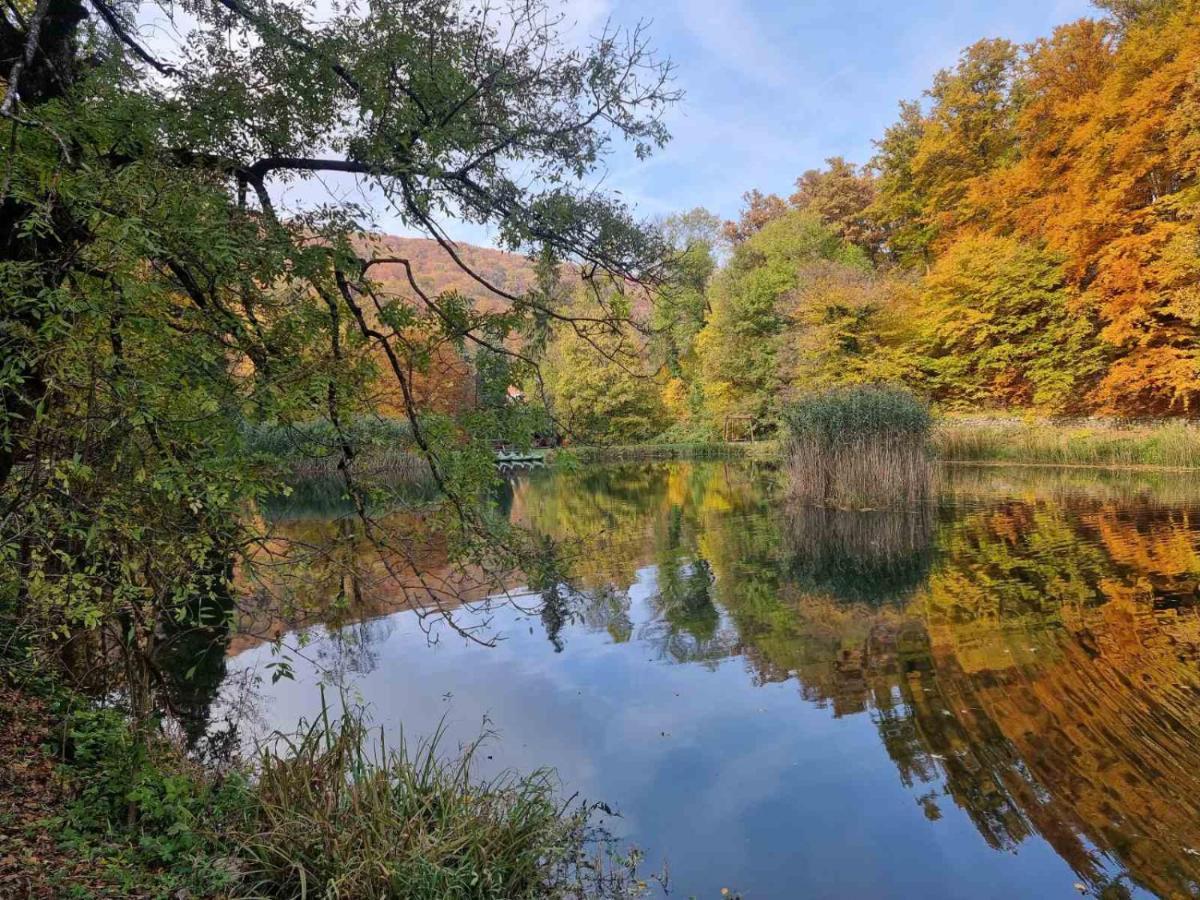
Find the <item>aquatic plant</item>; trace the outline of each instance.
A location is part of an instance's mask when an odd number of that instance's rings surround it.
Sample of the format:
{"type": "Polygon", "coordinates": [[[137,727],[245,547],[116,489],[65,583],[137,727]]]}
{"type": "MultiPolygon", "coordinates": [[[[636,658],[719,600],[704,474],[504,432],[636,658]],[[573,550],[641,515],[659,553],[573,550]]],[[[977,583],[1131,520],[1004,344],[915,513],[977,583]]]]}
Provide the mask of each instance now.
{"type": "Polygon", "coordinates": [[[934,472],[927,444],[933,419],[927,405],[905,390],[887,385],[863,385],[837,388],[800,399],[785,409],[783,417],[787,430],[784,471],[789,494],[798,499],[837,506],[868,507],[926,499],[932,489],[934,472]]]}
{"type": "Polygon", "coordinates": [[[412,749],[402,739],[390,747],[381,731],[376,739],[360,711],[348,710],[333,718],[324,702],[320,715],[295,735],[267,744],[260,754],[253,823],[236,838],[250,895],[271,897],[436,898],[530,898],[628,896],[639,889],[633,873],[638,855],[620,858],[602,852],[602,835],[591,827],[592,807],[560,799],[556,779],[549,769],[521,776],[509,772],[484,781],[473,777],[473,761],[486,735],[466,747],[456,758],[446,759],[440,749],[445,734],[440,730],[412,749]]]}
{"type": "Polygon", "coordinates": [[[1200,468],[1200,426],[1177,421],[1142,423],[1127,423],[1101,419],[1042,421],[1028,421],[1017,418],[990,417],[986,418],[949,418],[938,423],[933,432],[933,444],[939,458],[957,461],[986,461],[1120,467],[1151,466],[1169,468],[1200,468]]]}

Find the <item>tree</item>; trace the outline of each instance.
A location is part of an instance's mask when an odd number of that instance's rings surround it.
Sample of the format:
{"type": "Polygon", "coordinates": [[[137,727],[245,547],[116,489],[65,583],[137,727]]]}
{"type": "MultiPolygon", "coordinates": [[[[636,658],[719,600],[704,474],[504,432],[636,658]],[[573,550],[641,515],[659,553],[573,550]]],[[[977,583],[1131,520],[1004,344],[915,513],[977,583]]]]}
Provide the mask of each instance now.
{"type": "Polygon", "coordinates": [[[1177,3],[1171,15],[1129,25],[1097,88],[1079,102],[1087,105],[1051,187],[1058,197],[1040,223],[1031,216],[1021,223],[1026,231],[1043,234],[1050,245],[1066,255],[1069,274],[1101,321],[1100,339],[1114,351],[1114,360],[1092,398],[1104,410],[1156,414],[1192,412],[1200,401],[1200,304],[1200,259],[1195,250],[1200,237],[1198,182],[1200,143],[1195,137],[1195,123],[1200,112],[1199,48],[1200,10],[1194,2],[1177,3]]]}
{"type": "Polygon", "coordinates": [[[737,221],[727,221],[724,226],[724,235],[730,244],[736,245],[748,239],[768,224],[786,213],[788,209],[787,203],[776,194],[762,194],[759,190],[755,189],[743,194],[744,207],[737,221]]]}
{"type": "Polygon", "coordinates": [[[1032,45],[1022,69],[1023,108],[1018,118],[1021,159],[978,183],[974,203],[990,211],[993,227],[1045,245],[1062,258],[1066,278],[1097,325],[1097,339],[1110,362],[1087,404],[1113,414],[1189,414],[1200,400],[1200,358],[1196,351],[1200,325],[1195,299],[1200,276],[1195,247],[1200,235],[1196,190],[1200,143],[1193,138],[1200,97],[1195,71],[1199,60],[1195,38],[1200,32],[1200,13],[1194,3],[1179,3],[1125,23],[1117,41],[1110,24],[1086,20],[1059,28],[1051,38],[1032,45]]]}
{"type": "Polygon", "coordinates": [[[805,393],[838,385],[880,382],[916,382],[920,376],[914,357],[917,299],[916,282],[900,273],[883,274],[858,266],[822,261],[807,265],[799,274],[797,289],[786,299],[789,323],[780,357],[785,393],[805,393]]]}
{"type": "Polygon", "coordinates": [[[929,111],[923,114],[917,103],[901,104],[901,120],[884,134],[871,167],[879,174],[879,198],[872,212],[887,230],[890,249],[904,264],[930,263],[940,235],[971,222],[974,209],[967,203],[972,185],[978,179],[1013,159],[1017,147],[1015,119],[1021,101],[1015,90],[1018,48],[1006,40],[982,40],[964,50],[956,67],[938,72],[928,92],[929,111]]]}
{"type": "MultiPolygon", "coordinates": [[[[647,440],[660,432],[665,425],[659,385],[647,363],[646,344],[631,326],[593,337],[571,327],[564,327],[557,332],[548,347],[542,367],[551,410],[557,423],[574,442],[596,444],[629,443],[647,440]]],[[[594,296],[585,294],[576,299],[577,307],[586,308],[597,302],[594,296]]]]}
{"type": "Polygon", "coordinates": [[[1054,412],[1064,412],[1078,405],[1089,384],[1093,382],[1103,362],[1091,339],[1095,328],[1074,302],[1059,258],[1011,238],[980,237],[960,239],[940,258],[922,285],[920,350],[926,357],[936,398],[975,406],[980,403],[1000,407],[1037,407],[1054,412]]]}
{"type": "Polygon", "coordinates": [[[826,159],[826,170],[810,169],[796,180],[796,190],[790,198],[791,205],[797,209],[814,213],[844,240],[861,248],[874,260],[882,253],[883,235],[879,224],[870,217],[867,212],[876,199],[876,188],[872,174],[839,156],[826,159]]]}
{"type": "Polygon", "coordinates": [[[667,244],[682,254],[694,245],[704,244],[717,259],[723,259],[729,252],[729,243],[724,231],[724,224],[718,215],[702,207],[696,207],[689,211],[668,216],[661,220],[659,227],[667,244]]]}
{"type": "MultiPolygon", "coordinates": [[[[676,95],[642,28],[604,31],[590,47],[569,48],[539,0],[517,3],[503,15],[443,0],[386,0],[340,5],[316,22],[307,9],[268,0],[227,0],[186,6],[193,30],[174,52],[144,46],[134,27],[156,4],[114,6],[105,0],[43,0],[35,5],[7,4],[0,16],[0,59],[5,61],[0,112],[9,125],[0,203],[0,598],[46,634],[116,622],[119,641],[145,661],[160,616],[183,615],[195,594],[220,594],[262,534],[246,505],[280,486],[280,471],[246,451],[245,421],[292,425],[318,419],[330,425],[344,488],[370,537],[396,560],[416,561],[417,538],[365,513],[388,491],[359,470],[352,420],[378,414],[370,387],[382,369],[397,387],[412,441],[447,501],[435,515],[436,530],[461,551],[489,555],[489,573],[526,553],[517,535],[499,534],[475,501],[494,474],[488,444],[494,419],[487,409],[460,415],[435,406],[437,360],[472,349],[519,356],[510,336],[538,319],[569,324],[594,341],[619,332],[629,307],[608,294],[583,322],[552,306],[540,292],[513,293],[471,268],[446,234],[449,220],[494,224],[505,246],[571,262],[578,273],[634,285],[656,278],[664,247],[624,204],[589,185],[615,138],[645,157],[668,138],[660,116],[676,95]],[[429,235],[496,303],[483,310],[456,294],[429,296],[407,260],[381,254],[368,236],[369,212],[335,196],[285,210],[280,188],[349,175],[381,199],[400,223],[429,235]],[[404,271],[403,291],[388,291],[376,277],[384,263],[404,271]]],[[[427,584],[425,605],[443,602],[445,590],[427,584]]]]}
{"type": "Polygon", "coordinates": [[[902,265],[912,267],[929,262],[933,231],[923,218],[926,200],[914,177],[913,165],[925,126],[925,120],[919,104],[915,102],[900,102],[900,119],[885,131],[884,136],[875,143],[876,152],[869,165],[876,178],[877,195],[867,213],[877,223],[883,232],[887,256],[902,265]]]}
{"type": "Polygon", "coordinates": [[[700,362],[707,410],[717,425],[729,414],[750,415],[769,422],[775,418],[781,386],[779,359],[780,342],[788,324],[786,298],[799,286],[801,274],[810,263],[825,259],[865,268],[869,265],[862,251],[845,243],[812,213],[792,211],[771,222],[735,248],[731,263],[713,278],[709,292],[710,317],[695,341],[700,362]]]}

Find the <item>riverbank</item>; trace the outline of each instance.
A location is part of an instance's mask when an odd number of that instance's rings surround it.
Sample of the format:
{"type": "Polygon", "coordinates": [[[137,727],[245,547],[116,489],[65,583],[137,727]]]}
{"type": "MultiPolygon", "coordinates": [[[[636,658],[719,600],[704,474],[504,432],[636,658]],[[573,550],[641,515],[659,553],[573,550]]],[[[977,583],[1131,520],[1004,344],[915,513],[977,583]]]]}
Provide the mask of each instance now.
{"type": "Polygon", "coordinates": [[[418,747],[384,745],[359,714],[325,712],[286,740],[260,750],[253,762],[198,760],[152,721],[138,730],[123,712],[81,696],[44,676],[17,682],[0,677],[0,789],[10,801],[0,813],[0,896],[31,898],[278,898],[302,896],[405,897],[428,900],[638,895],[637,853],[604,855],[603,835],[593,827],[593,807],[563,798],[552,771],[476,779],[470,765],[478,743],[447,757],[435,736],[418,747]]]}
{"type": "Polygon", "coordinates": [[[573,446],[554,451],[548,460],[557,461],[568,459],[583,463],[630,461],[718,459],[728,458],[773,459],[779,456],[779,445],[776,440],[740,442],[713,442],[616,445],[602,446],[573,446]]]}
{"type": "MultiPolygon", "coordinates": [[[[1103,419],[1043,420],[1001,416],[973,417],[952,415],[937,417],[930,440],[935,456],[943,462],[958,463],[1069,466],[1122,469],[1181,470],[1200,469],[1200,425],[1173,421],[1131,423],[1103,419]]],[[[778,440],[739,442],[651,443],[597,446],[574,446],[543,451],[546,463],[569,461],[586,464],[605,462],[742,458],[777,461],[782,451],[778,440]]],[[[298,480],[311,480],[336,476],[338,458],[326,434],[310,425],[299,438],[297,430],[263,429],[252,433],[248,442],[252,451],[280,460],[298,480]]],[[[409,449],[404,423],[390,423],[384,426],[374,425],[355,465],[362,472],[387,475],[390,479],[430,493],[435,488],[427,464],[409,449]]]]}
{"type": "Polygon", "coordinates": [[[1028,420],[1015,417],[962,417],[948,416],[938,420],[933,430],[932,443],[936,456],[944,462],[1023,464],[1112,468],[1174,470],[1200,469],[1200,426],[1174,421],[1151,423],[1129,423],[1099,419],[1073,420],[1028,420]]]}

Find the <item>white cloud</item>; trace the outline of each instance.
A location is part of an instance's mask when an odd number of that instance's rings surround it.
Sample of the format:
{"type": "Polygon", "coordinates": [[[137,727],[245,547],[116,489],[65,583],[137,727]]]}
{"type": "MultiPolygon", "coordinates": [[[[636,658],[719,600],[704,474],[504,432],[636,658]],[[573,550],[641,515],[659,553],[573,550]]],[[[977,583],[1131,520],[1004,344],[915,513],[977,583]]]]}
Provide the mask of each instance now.
{"type": "Polygon", "coordinates": [[[707,0],[701,4],[680,1],[677,5],[678,22],[691,34],[698,44],[726,68],[736,73],[744,79],[771,87],[782,87],[790,83],[791,62],[773,42],[766,31],[738,0],[707,0]]]}

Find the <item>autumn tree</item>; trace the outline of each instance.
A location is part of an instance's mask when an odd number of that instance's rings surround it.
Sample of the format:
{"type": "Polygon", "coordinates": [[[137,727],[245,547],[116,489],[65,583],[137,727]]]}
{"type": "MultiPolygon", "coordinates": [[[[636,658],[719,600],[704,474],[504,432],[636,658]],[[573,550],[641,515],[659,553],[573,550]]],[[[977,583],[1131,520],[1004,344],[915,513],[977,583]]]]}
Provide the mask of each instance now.
{"type": "Polygon", "coordinates": [[[1019,95],[1014,90],[1019,52],[1015,44],[1004,40],[982,40],[964,50],[956,67],[938,72],[926,94],[930,107],[925,114],[917,104],[902,104],[900,121],[885,134],[872,165],[879,175],[879,198],[874,214],[889,233],[894,253],[905,263],[930,262],[938,236],[972,221],[972,208],[965,203],[974,181],[1016,157],[1015,117],[1019,108],[1019,95]]]}
{"type": "Polygon", "coordinates": [[[1059,258],[1011,238],[979,237],[957,241],[938,261],[922,283],[918,350],[925,358],[934,397],[953,403],[999,407],[1034,407],[1055,413],[1075,408],[1102,367],[1102,357],[1091,339],[1095,329],[1086,314],[1077,308],[1059,258]]]}
{"type": "Polygon", "coordinates": [[[737,221],[727,221],[724,225],[724,236],[732,245],[736,245],[750,238],[768,224],[786,213],[788,209],[787,202],[775,194],[764,194],[756,188],[743,194],[743,208],[737,221]]]}
{"type": "MultiPolygon", "coordinates": [[[[1200,113],[1200,45],[1200,6],[1180,1],[1169,15],[1156,15],[1130,22],[1111,61],[1099,55],[1091,85],[1056,84],[1054,94],[1069,110],[1081,108],[1060,164],[1051,172],[1042,215],[1018,217],[1023,231],[1043,235],[1050,245],[1066,255],[1068,272],[1100,319],[1100,340],[1115,352],[1113,361],[1092,398],[1104,410],[1155,414],[1192,412],[1200,401],[1200,270],[1197,172],[1200,167],[1200,144],[1194,127],[1200,113]]],[[[1038,71],[1052,70],[1061,60],[1047,52],[1038,71]]]]}
{"type": "Polygon", "coordinates": [[[875,271],[867,267],[823,260],[801,268],[796,289],[784,300],[789,323],[779,356],[785,393],[804,393],[837,385],[878,382],[903,383],[924,389],[915,355],[918,310],[916,281],[903,273],[875,271]]]}
{"type": "Polygon", "coordinates": [[[883,234],[880,225],[868,212],[876,197],[875,181],[869,170],[862,169],[839,156],[826,159],[826,169],[809,169],[796,180],[796,190],[788,200],[794,208],[815,214],[842,239],[863,249],[873,260],[879,258],[883,248],[883,234]]]}

